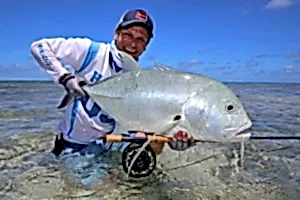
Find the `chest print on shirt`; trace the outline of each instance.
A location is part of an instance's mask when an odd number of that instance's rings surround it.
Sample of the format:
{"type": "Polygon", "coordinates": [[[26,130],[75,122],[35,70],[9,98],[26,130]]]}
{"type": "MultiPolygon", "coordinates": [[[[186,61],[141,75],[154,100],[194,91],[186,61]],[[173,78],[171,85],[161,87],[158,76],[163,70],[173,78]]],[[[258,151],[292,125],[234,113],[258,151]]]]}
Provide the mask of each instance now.
{"type": "Polygon", "coordinates": [[[94,74],[92,75],[89,81],[93,84],[99,81],[100,81],[103,76],[98,72],[96,70],[92,73],[94,74]]]}

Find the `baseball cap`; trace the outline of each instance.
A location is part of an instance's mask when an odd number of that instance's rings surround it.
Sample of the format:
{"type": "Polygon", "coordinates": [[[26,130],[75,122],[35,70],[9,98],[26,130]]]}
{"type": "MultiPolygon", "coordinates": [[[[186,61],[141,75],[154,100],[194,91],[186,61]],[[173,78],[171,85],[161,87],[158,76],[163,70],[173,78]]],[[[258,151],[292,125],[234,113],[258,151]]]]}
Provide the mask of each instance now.
{"type": "Polygon", "coordinates": [[[117,29],[136,24],[139,24],[146,28],[151,39],[153,36],[153,27],[154,29],[153,21],[149,15],[145,10],[139,9],[135,9],[133,10],[129,10],[124,13],[119,22],[117,26],[117,29]]]}

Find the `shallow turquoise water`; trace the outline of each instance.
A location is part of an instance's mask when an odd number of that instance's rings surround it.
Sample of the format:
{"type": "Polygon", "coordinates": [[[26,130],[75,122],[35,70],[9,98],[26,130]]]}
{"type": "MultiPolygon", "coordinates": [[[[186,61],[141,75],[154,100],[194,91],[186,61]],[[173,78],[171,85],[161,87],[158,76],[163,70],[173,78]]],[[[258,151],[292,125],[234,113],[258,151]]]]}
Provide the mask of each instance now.
{"type": "MultiPolygon", "coordinates": [[[[300,187],[300,146],[298,141],[252,141],[246,142],[245,158],[242,169],[240,165],[239,154],[240,144],[202,144],[182,153],[174,152],[167,149],[160,157],[160,167],[163,172],[157,171],[154,176],[141,180],[128,180],[122,171],[118,153],[109,156],[109,161],[105,162],[99,158],[70,158],[68,163],[75,172],[71,174],[66,170],[68,166],[54,159],[49,152],[53,145],[54,131],[63,112],[57,110],[56,107],[63,93],[62,89],[50,82],[0,82],[0,89],[0,184],[0,199],[65,199],[77,197],[81,199],[201,199],[298,199],[300,187]],[[102,181],[93,188],[86,189],[81,186],[76,178],[79,173],[93,174],[88,178],[100,178],[96,176],[103,176],[102,181]],[[202,162],[185,167],[179,167],[209,157],[213,157],[202,162]],[[82,166],[77,170],[76,165],[82,166]]],[[[253,122],[252,134],[257,135],[300,135],[300,84],[232,84],[228,86],[239,96],[253,122]]]]}

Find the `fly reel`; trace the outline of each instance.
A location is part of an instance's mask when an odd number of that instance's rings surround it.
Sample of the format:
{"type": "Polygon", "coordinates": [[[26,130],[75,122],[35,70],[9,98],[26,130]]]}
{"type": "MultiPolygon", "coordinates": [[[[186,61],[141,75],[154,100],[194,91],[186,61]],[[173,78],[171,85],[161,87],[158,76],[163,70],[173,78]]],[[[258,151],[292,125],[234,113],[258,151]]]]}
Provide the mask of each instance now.
{"type": "MultiPolygon", "coordinates": [[[[156,167],[156,155],[153,150],[148,144],[139,155],[132,166],[130,171],[129,176],[135,178],[140,178],[149,176],[155,169],[156,167]]],[[[128,173],[129,167],[135,155],[136,155],[143,145],[143,144],[134,143],[130,143],[125,149],[122,155],[122,160],[123,170],[127,173],[128,173]]]]}

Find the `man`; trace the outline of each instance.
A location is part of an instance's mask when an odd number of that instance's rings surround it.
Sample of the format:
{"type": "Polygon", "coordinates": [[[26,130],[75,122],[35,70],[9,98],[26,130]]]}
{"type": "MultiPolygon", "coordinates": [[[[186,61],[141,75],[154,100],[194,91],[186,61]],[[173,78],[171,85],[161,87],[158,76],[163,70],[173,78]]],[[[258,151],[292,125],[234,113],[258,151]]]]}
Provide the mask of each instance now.
{"type": "MultiPolygon", "coordinates": [[[[116,28],[113,42],[109,44],[103,43],[99,43],[87,38],[71,38],[67,39],[63,38],[46,38],[36,41],[31,44],[31,51],[38,64],[51,76],[55,83],[63,85],[67,92],[78,95],[75,99],[67,108],[64,117],[58,127],[58,132],[53,153],[58,156],[63,150],[70,149],[72,153],[79,152],[83,154],[89,151],[89,146],[94,146],[101,137],[106,134],[110,134],[114,130],[115,121],[109,116],[90,98],[86,95],[79,85],[79,79],[91,84],[98,82],[112,75],[118,74],[123,72],[121,63],[122,59],[116,52],[123,51],[130,55],[137,61],[146,48],[153,36],[153,21],[146,11],[138,9],[125,12],[116,28]],[[65,64],[72,66],[74,68],[76,76],[68,72],[62,65],[61,61],[65,64]]],[[[186,150],[189,146],[187,133],[180,131],[174,134],[174,138],[169,144],[172,149],[177,150],[186,150]]],[[[97,144],[99,146],[108,150],[116,149],[122,151],[128,145],[124,143],[109,144],[97,144]]],[[[152,142],[150,145],[157,154],[161,153],[164,145],[152,142]]],[[[137,133],[140,137],[144,133],[137,133]]]]}

